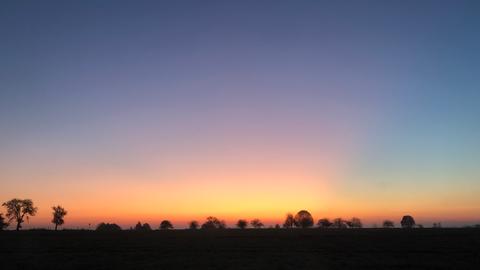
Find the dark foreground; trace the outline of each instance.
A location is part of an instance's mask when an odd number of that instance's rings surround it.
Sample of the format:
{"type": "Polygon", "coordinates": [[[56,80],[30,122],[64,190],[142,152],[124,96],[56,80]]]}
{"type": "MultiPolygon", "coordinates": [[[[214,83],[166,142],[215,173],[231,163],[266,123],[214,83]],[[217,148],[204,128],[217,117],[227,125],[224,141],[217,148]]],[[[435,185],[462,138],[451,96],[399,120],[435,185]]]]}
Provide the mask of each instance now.
{"type": "Polygon", "coordinates": [[[303,230],[230,230],[214,231],[191,231],[187,230],[140,232],[126,231],[115,233],[101,233],[90,231],[26,231],[20,232],[6,231],[0,232],[0,269],[202,269],[480,269],[480,229],[416,229],[412,230],[392,229],[328,230],[311,229],[303,230]]]}

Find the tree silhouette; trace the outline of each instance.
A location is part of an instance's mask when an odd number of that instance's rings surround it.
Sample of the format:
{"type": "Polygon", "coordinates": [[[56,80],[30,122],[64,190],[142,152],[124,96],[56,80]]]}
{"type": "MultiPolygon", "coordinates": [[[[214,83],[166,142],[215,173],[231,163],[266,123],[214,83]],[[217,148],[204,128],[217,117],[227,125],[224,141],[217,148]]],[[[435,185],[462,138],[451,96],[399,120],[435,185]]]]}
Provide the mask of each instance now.
{"type": "Polygon", "coordinates": [[[327,228],[331,227],[333,223],[327,218],[323,218],[319,220],[318,221],[317,226],[320,228],[327,228]]]}
{"type": "Polygon", "coordinates": [[[276,229],[280,229],[281,228],[279,224],[276,224],[274,228],[276,229]]]}
{"type": "Polygon", "coordinates": [[[224,221],[222,220],[217,219],[216,217],[210,216],[208,216],[206,222],[202,224],[201,228],[204,229],[222,229],[226,228],[226,225],[224,221]]]}
{"type": "Polygon", "coordinates": [[[407,216],[403,216],[402,221],[401,219],[401,224],[402,228],[413,228],[415,225],[415,221],[413,217],[409,215],[405,215],[407,216]]]}
{"type": "Polygon", "coordinates": [[[331,226],[332,228],[336,228],[340,229],[347,228],[347,225],[345,221],[341,218],[337,218],[333,220],[333,224],[331,226]]]}
{"type": "Polygon", "coordinates": [[[195,221],[191,221],[189,224],[189,228],[194,230],[198,229],[199,225],[197,221],[193,220],[195,221]]]}
{"type": "Polygon", "coordinates": [[[62,207],[59,204],[58,206],[54,206],[52,207],[53,213],[52,212],[53,217],[51,222],[54,224],[55,224],[55,231],[57,231],[58,226],[64,224],[64,216],[67,215],[67,211],[62,207]]]}
{"type": "Polygon", "coordinates": [[[383,228],[393,228],[395,227],[394,222],[389,220],[385,220],[383,223],[383,228]]]}
{"type": "Polygon", "coordinates": [[[313,226],[314,223],[313,218],[309,212],[305,210],[300,210],[295,216],[294,221],[295,226],[303,228],[307,228],[313,226]]]}
{"type": "Polygon", "coordinates": [[[37,208],[33,206],[32,200],[28,199],[23,199],[25,200],[15,198],[13,199],[2,204],[2,205],[6,207],[7,211],[6,216],[9,220],[9,222],[14,221],[17,223],[16,228],[17,232],[21,228],[25,218],[26,218],[28,222],[29,216],[35,216],[36,212],[37,212],[37,208]]]}
{"type": "Polygon", "coordinates": [[[293,227],[295,223],[295,222],[294,218],[292,214],[288,213],[286,216],[285,223],[284,221],[283,227],[286,228],[293,228],[293,227]]]}
{"type": "Polygon", "coordinates": [[[150,225],[148,223],[144,223],[143,225],[139,222],[138,222],[135,227],[134,230],[137,231],[150,231],[152,230],[150,225]]]}
{"type": "Polygon", "coordinates": [[[172,223],[168,220],[163,220],[160,225],[160,229],[163,230],[173,229],[173,227],[172,223]]]}
{"type": "Polygon", "coordinates": [[[349,227],[352,228],[362,228],[363,226],[363,225],[360,219],[355,217],[354,216],[351,220],[346,222],[349,227]]]}
{"type": "Polygon", "coordinates": [[[248,224],[247,220],[241,219],[239,221],[238,219],[236,226],[241,229],[245,229],[248,225],[248,224]]]}
{"type": "Polygon", "coordinates": [[[8,226],[9,224],[5,222],[5,220],[3,216],[4,215],[0,213],[0,230],[2,230],[8,226]]]}
{"type": "Polygon", "coordinates": [[[249,223],[253,226],[251,227],[258,229],[263,227],[265,225],[258,219],[254,219],[249,223]]]}
{"type": "Polygon", "coordinates": [[[118,225],[114,223],[110,224],[111,223],[105,223],[101,222],[103,223],[98,224],[96,228],[96,231],[106,232],[121,231],[121,227],[118,225]]]}

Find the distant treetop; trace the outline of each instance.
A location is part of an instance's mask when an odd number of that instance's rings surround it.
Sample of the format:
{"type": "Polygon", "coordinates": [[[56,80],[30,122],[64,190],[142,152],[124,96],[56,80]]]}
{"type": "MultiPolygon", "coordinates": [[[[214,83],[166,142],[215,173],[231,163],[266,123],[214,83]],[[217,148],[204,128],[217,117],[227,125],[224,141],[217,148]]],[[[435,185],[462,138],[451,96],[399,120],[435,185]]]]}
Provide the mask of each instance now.
{"type": "Polygon", "coordinates": [[[254,219],[249,223],[253,226],[251,227],[258,229],[264,227],[264,224],[259,220],[261,219],[254,219]]]}
{"type": "Polygon", "coordinates": [[[317,226],[320,228],[327,228],[331,227],[333,223],[327,218],[323,218],[319,220],[318,221],[317,226]]]}
{"type": "Polygon", "coordinates": [[[416,224],[415,221],[413,217],[409,215],[406,215],[405,217],[404,215],[401,221],[401,224],[402,228],[413,228],[415,225],[416,224]]]}
{"type": "Polygon", "coordinates": [[[163,220],[160,225],[160,229],[163,230],[173,229],[173,227],[172,223],[168,220],[163,220]]]}
{"type": "Polygon", "coordinates": [[[305,210],[301,210],[296,214],[294,218],[295,226],[303,228],[307,228],[313,226],[314,222],[312,215],[307,211],[305,210]]]}
{"type": "Polygon", "coordinates": [[[134,230],[137,231],[150,231],[152,230],[150,225],[148,223],[144,223],[143,225],[139,222],[138,222],[135,227],[134,230]]]}
{"type": "Polygon", "coordinates": [[[385,220],[383,223],[383,226],[381,227],[386,228],[393,228],[395,227],[394,222],[389,220],[385,220]]]}
{"type": "Polygon", "coordinates": [[[295,223],[295,221],[293,215],[289,213],[287,213],[283,226],[285,228],[293,228],[293,227],[295,223]]]}
{"type": "Polygon", "coordinates": [[[198,229],[199,225],[197,221],[193,220],[194,221],[189,222],[189,229],[195,230],[198,229]]]}
{"type": "Polygon", "coordinates": [[[355,217],[354,217],[349,221],[347,221],[347,225],[351,228],[362,228],[363,226],[363,225],[360,219],[355,217]]]}
{"type": "Polygon", "coordinates": [[[222,229],[226,228],[226,226],[225,221],[217,219],[216,217],[210,216],[208,216],[206,222],[202,224],[201,228],[204,229],[222,229]]]}
{"type": "Polygon", "coordinates": [[[236,226],[241,229],[245,229],[248,225],[248,221],[244,219],[240,219],[239,221],[238,219],[236,226]]]}
{"type": "Polygon", "coordinates": [[[96,231],[109,232],[117,231],[121,231],[121,227],[118,225],[114,223],[105,223],[101,222],[103,223],[98,224],[96,228],[96,231]]]}

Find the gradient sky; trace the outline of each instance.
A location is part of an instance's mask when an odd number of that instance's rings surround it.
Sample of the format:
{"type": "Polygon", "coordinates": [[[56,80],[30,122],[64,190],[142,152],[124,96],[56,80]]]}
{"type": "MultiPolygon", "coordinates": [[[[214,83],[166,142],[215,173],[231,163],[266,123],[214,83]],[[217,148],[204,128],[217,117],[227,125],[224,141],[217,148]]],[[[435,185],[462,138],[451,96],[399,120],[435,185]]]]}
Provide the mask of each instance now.
{"type": "Polygon", "coordinates": [[[380,224],[385,217],[398,222],[403,214],[410,214],[426,226],[439,221],[449,225],[480,223],[480,1],[47,1],[0,1],[0,198],[2,202],[15,197],[32,199],[39,208],[39,214],[30,220],[29,227],[49,226],[51,206],[59,204],[67,208],[66,227],[88,227],[102,221],[131,226],[139,220],[157,227],[162,219],[171,219],[175,226],[182,227],[191,219],[203,220],[207,215],[215,215],[232,225],[237,218],[260,218],[270,224],[282,222],[285,213],[307,208],[316,219],[359,216],[367,225],[380,224]]]}

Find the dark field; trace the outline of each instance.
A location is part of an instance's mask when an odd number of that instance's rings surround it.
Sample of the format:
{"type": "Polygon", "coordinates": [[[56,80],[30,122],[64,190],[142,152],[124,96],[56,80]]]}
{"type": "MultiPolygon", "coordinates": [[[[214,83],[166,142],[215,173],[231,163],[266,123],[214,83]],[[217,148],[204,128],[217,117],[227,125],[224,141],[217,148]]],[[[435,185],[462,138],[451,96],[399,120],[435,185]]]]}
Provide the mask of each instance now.
{"type": "Polygon", "coordinates": [[[480,269],[480,229],[420,229],[408,230],[396,229],[324,230],[314,229],[276,230],[272,229],[252,230],[228,230],[194,231],[185,230],[142,232],[125,231],[114,233],[102,233],[91,231],[23,231],[19,232],[7,231],[0,232],[0,269],[480,269]]]}

